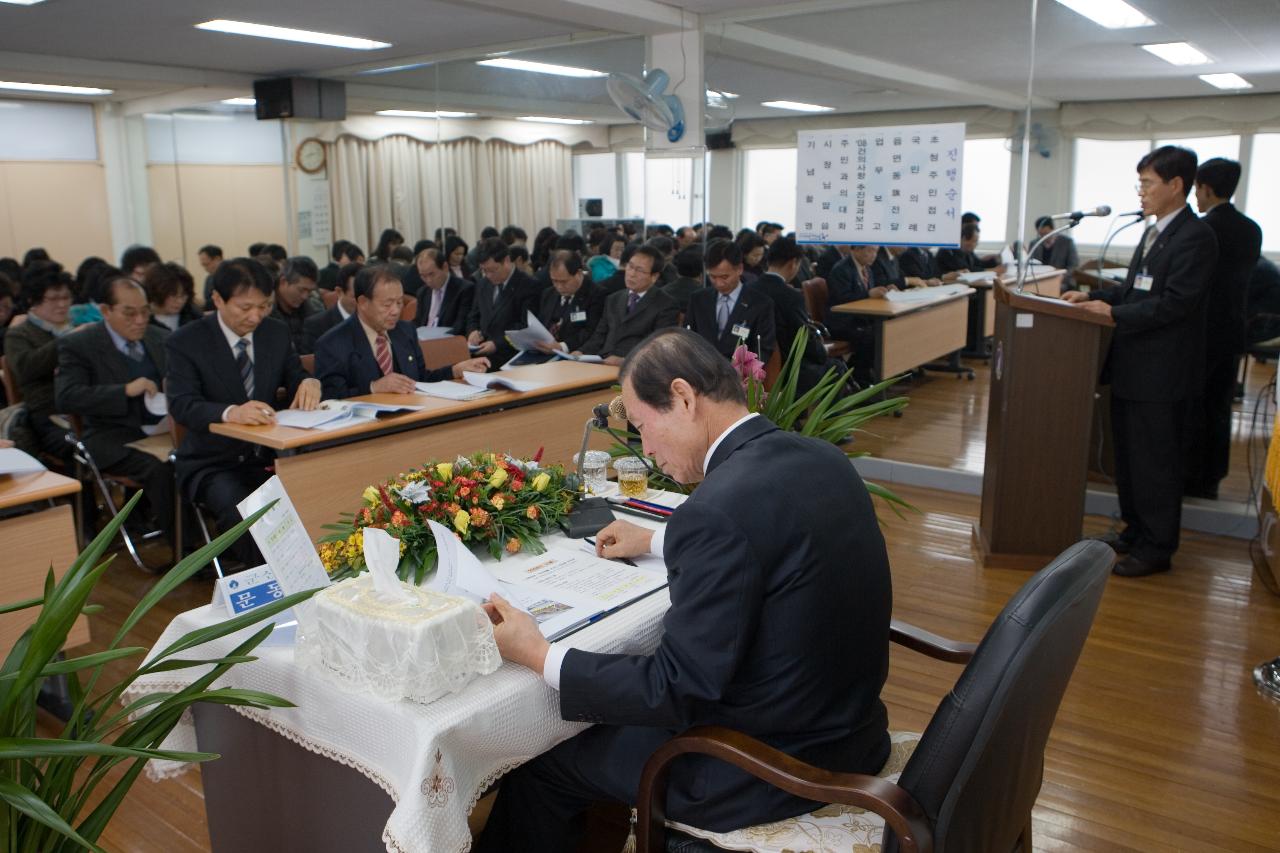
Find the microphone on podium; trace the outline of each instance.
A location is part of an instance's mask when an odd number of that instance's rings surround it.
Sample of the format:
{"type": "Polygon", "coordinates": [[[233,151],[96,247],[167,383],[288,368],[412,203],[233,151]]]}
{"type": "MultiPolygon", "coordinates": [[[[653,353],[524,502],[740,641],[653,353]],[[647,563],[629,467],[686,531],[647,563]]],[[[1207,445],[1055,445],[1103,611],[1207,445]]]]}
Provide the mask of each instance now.
{"type": "MultiPolygon", "coordinates": [[[[614,517],[607,502],[602,498],[583,498],[561,522],[561,526],[570,538],[581,538],[593,535],[613,521],[614,517]]],[[[579,483],[583,482],[583,463],[592,429],[599,429],[607,432],[633,455],[638,455],[627,445],[625,436],[621,436],[609,427],[610,416],[626,421],[626,410],[619,395],[608,403],[599,403],[591,409],[592,417],[586,422],[576,466],[579,483]]]]}
{"type": "Polygon", "coordinates": [[[1119,217],[1124,217],[1133,216],[1143,218],[1145,218],[1146,214],[1143,210],[1139,209],[1139,210],[1125,212],[1117,214],[1115,214],[1119,217]]]}
{"type": "Polygon", "coordinates": [[[1107,205],[1101,205],[1092,210],[1075,211],[1057,214],[1053,214],[1050,218],[1054,220],[1067,220],[1078,221],[1083,218],[1088,217],[1105,217],[1111,215],[1111,208],[1107,205]]]}

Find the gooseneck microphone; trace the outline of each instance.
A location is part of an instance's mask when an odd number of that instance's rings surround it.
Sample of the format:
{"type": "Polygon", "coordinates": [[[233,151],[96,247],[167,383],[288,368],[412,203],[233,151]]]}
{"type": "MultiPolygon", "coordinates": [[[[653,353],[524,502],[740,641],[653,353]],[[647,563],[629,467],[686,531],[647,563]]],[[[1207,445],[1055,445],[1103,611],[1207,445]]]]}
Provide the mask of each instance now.
{"type": "Polygon", "coordinates": [[[1083,210],[1054,214],[1048,218],[1055,220],[1067,220],[1078,221],[1083,218],[1088,217],[1105,217],[1111,215],[1111,208],[1107,205],[1101,205],[1091,210],[1083,210]]]}

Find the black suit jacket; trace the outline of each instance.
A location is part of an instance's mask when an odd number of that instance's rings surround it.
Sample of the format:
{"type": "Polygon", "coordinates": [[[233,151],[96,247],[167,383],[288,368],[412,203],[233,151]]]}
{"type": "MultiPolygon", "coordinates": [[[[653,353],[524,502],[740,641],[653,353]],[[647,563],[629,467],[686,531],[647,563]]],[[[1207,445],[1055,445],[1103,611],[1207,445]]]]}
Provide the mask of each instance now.
{"type": "Polygon", "coordinates": [[[495,369],[514,356],[515,351],[506,340],[505,332],[510,329],[521,329],[527,326],[527,312],[532,311],[536,313],[540,302],[541,288],[533,279],[518,270],[513,270],[510,278],[502,288],[502,292],[495,305],[495,285],[481,274],[474,288],[474,300],[467,322],[466,333],[479,330],[486,340],[494,342],[497,351],[490,359],[495,369]]]}
{"type": "MultiPolygon", "coordinates": [[[[188,499],[192,497],[205,473],[211,469],[242,466],[254,456],[271,458],[269,449],[210,433],[210,425],[222,422],[222,414],[228,406],[249,402],[231,349],[214,312],[174,332],[166,341],[168,361],[166,389],[170,414],[188,430],[178,450],[176,466],[179,485],[188,499]]],[[[287,327],[279,321],[267,316],[252,334],[254,399],[274,408],[278,389],[284,387],[287,399],[292,400],[300,383],[308,378],[292,345],[287,327]]]]}
{"type": "MultiPolygon", "coordinates": [[[[451,329],[452,334],[467,335],[468,318],[472,310],[476,284],[451,274],[444,287],[444,294],[438,318],[438,326],[451,329]]],[[[419,294],[414,326],[428,326],[430,312],[431,294],[430,288],[424,285],[419,294]]]]}
{"type": "MultiPolygon", "coordinates": [[[[773,305],[776,343],[784,363],[790,354],[794,339],[801,328],[809,328],[810,320],[802,293],[785,282],[779,275],[770,272],[764,274],[754,283],[754,287],[769,298],[773,305]]],[[[810,331],[802,357],[805,363],[825,366],[828,359],[825,347],[817,333],[810,331]]]]}
{"type": "Polygon", "coordinates": [[[660,287],[662,291],[676,302],[681,312],[687,313],[689,309],[689,302],[692,295],[705,287],[702,281],[690,277],[680,276],[669,283],[660,287]]]}
{"type": "Polygon", "coordinates": [[[1214,232],[1218,245],[1217,262],[1211,274],[1207,310],[1207,330],[1206,347],[1208,356],[1238,355],[1244,352],[1248,284],[1261,252],[1262,234],[1258,224],[1243,214],[1230,203],[1226,202],[1214,207],[1202,219],[1214,232]]]}
{"type": "Polygon", "coordinates": [[[940,274],[965,270],[973,273],[998,266],[998,260],[994,263],[984,261],[974,252],[967,252],[960,249],[943,248],[938,250],[935,259],[935,264],[940,274]]]}
{"type": "Polygon", "coordinates": [[[897,260],[890,254],[886,248],[881,247],[873,264],[872,268],[876,281],[881,284],[891,284],[899,288],[906,288],[905,280],[906,275],[902,270],[897,260]]]}
{"type": "Polygon", "coordinates": [[[600,288],[586,278],[567,306],[562,307],[560,294],[552,287],[543,292],[537,317],[555,335],[557,340],[565,343],[570,352],[580,350],[595,331],[603,315],[606,296],[600,288]],[[585,318],[578,320],[571,319],[576,314],[585,314],[585,318]]]}
{"type": "Polygon", "coordinates": [[[630,291],[625,289],[611,294],[607,297],[602,318],[591,337],[582,348],[582,352],[606,357],[611,356],[625,357],[639,342],[656,329],[677,325],[679,310],[675,302],[654,285],[640,300],[631,314],[627,314],[626,307],[630,291]]]}
{"type": "MultiPolygon", "coordinates": [[[[879,694],[887,673],[891,583],[884,542],[866,488],[843,454],[831,444],[783,431],[758,415],[729,432],[712,456],[705,481],[668,521],[664,548],[671,604],[660,643],[653,655],[602,654],[570,649],[560,670],[560,714],[566,719],[608,724],[599,737],[601,773],[626,772],[660,740],[693,725],[723,725],[746,732],[799,759],[836,771],[876,773],[890,753],[886,713],[879,694]]],[[[716,760],[690,756],[670,782],[667,815],[712,830],[727,830],[799,814],[813,807],[716,760]]]]}
{"type": "Polygon", "coordinates": [[[934,257],[927,249],[920,247],[909,247],[896,258],[898,266],[903,275],[925,279],[936,278],[940,276],[934,257]]]}
{"type": "Polygon", "coordinates": [[[314,353],[317,342],[326,332],[340,324],[346,320],[336,304],[322,313],[310,316],[304,320],[302,342],[299,348],[299,354],[310,354],[314,353]]]}
{"type": "Polygon", "coordinates": [[[1110,303],[1115,327],[1101,380],[1110,384],[1114,396],[1137,401],[1173,402],[1198,392],[1203,383],[1205,324],[1204,304],[1217,255],[1217,241],[1211,228],[1185,207],[1155,240],[1150,252],[1144,255],[1141,239],[1136,249],[1124,284],[1093,291],[1091,297],[1110,303]],[[1149,292],[1135,288],[1135,277],[1144,268],[1154,278],[1149,292]]]}
{"type": "MultiPolygon", "coordinates": [[[[316,344],[316,377],[321,381],[324,399],[344,399],[372,393],[369,386],[383,376],[358,315],[353,315],[323,336],[316,344]]],[[[420,382],[433,382],[452,378],[451,366],[429,371],[424,365],[414,326],[406,321],[401,321],[387,332],[393,361],[393,371],[420,382]]]]}
{"type": "MultiPolygon", "coordinates": [[[[130,378],[126,356],[117,348],[102,320],[58,339],[58,368],[55,378],[55,406],[58,411],[82,416],[84,428],[83,442],[99,467],[106,471],[123,460],[129,450],[123,445],[146,437],[142,429],[145,402],[143,396],[127,397],[124,389],[130,378]]],[[[170,334],[169,329],[148,325],[142,340],[144,350],[163,378],[167,367],[166,340],[170,334]]]]}
{"type": "Polygon", "coordinates": [[[731,311],[725,330],[721,334],[716,321],[716,309],[720,293],[713,288],[702,288],[690,297],[686,323],[690,329],[711,343],[726,357],[731,357],[741,341],[763,361],[767,362],[776,347],[774,305],[768,297],[756,289],[754,284],[742,284],[738,299],[731,311]],[[734,326],[745,326],[749,329],[745,340],[741,340],[733,333],[734,326]]]}

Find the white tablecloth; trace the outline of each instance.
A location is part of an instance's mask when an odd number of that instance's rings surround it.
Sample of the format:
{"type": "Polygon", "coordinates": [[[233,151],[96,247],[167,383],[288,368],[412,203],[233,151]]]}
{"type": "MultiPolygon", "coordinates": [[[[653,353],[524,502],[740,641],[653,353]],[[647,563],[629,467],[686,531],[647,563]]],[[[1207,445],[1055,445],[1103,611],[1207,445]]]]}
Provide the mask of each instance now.
{"type": "MultiPolygon", "coordinates": [[[[467,817],[485,789],[501,775],[587,727],[560,719],[558,695],[529,669],[508,663],[492,674],[475,679],[461,692],[422,706],[408,701],[390,702],[343,691],[295,667],[293,646],[265,645],[258,648],[259,661],[236,666],[214,686],[262,690],[290,700],[297,708],[260,710],[235,707],[237,711],[307,749],[351,767],[382,787],[397,803],[384,828],[383,841],[391,853],[459,853],[471,845],[467,817]]],[[[668,599],[665,588],[563,640],[572,648],[609,653],[648,653],[657,646],[668,599]]],[[[224,620],[224,612],[203,607],[178,615],[154,646],[159,649],[191,630],[224,620]]],[[[181,689],[205,670],[193,669],[138,680],[124,701],[152,692],[181,689]]],[[[227,653],[256,628],[184,653],[182,657],[203,658],[227,653]]],[[[194,725],[185,720],[165,744],[169,749],[196,749],[194,725]]],[[[182,771],[186,766],[151,761],[148,772],[159,777],[182,771]]]]}

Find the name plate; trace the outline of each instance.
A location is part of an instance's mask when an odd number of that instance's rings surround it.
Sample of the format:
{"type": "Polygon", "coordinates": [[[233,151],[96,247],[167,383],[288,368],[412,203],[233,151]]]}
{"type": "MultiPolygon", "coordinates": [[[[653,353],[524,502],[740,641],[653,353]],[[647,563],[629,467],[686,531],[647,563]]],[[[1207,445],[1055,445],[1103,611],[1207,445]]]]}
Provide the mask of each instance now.
{"type": "Polygon", "coordinates": [[[216,608],[220,606],[224,606],[229,616],[234,617],[282,598],[284,594],[271,568],[267,564],[219,579],[216,583],[214,595],[211,605],[216,608]]]}

